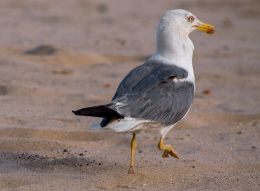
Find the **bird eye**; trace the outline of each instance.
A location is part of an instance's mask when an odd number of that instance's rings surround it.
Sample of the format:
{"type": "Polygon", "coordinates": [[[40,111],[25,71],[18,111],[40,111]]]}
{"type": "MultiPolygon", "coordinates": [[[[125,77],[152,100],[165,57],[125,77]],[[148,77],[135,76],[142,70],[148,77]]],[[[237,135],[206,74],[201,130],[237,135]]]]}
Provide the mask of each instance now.
{"type": "Polygon", "coordinates": [[[192,16],[188,16],[187,19],[189,22],[192,22],[196,19],[192,16]]]}

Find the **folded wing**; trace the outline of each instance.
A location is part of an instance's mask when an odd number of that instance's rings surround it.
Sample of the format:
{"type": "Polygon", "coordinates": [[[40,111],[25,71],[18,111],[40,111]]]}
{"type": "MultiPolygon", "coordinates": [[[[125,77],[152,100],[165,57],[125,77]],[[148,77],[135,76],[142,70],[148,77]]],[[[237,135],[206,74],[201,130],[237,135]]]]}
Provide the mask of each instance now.
{"type": "MultiPolygon", "coordinates": [[[[193,99],[194,91],[194,84],[185,80],[188,74],[185,70],[173,65],[169,65],[152,61],[148,61],[147,63],[136,68],[130,72],[120,84],[110,106],[109,107],[117,112],[122,116],[148,120],[159,122],[166,125],[173,124],[182,118],[186,113],[190,107],[193,99]]],[[[101,123],[101,127],[107,125],[111,119],[106,117],[101,123]]]]}

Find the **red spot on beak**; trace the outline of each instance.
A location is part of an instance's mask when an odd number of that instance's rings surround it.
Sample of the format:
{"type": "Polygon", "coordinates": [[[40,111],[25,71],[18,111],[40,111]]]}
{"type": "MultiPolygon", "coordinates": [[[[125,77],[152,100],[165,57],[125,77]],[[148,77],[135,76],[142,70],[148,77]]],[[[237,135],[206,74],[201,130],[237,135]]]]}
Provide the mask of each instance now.
{"type": "Polygon", "coordinates": [[[213,34],[215,31],[215,29],[210,27],[209,29],[208,27],[207,33],[209,34],[213,34]]]}

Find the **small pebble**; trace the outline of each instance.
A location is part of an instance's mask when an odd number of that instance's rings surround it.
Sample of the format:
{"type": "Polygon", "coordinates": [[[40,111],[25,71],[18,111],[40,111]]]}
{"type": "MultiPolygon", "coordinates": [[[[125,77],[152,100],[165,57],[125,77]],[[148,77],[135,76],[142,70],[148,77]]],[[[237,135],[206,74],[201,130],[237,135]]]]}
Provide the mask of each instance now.
{"type": "Polygon", "coordinates": [[[143,151],[142,150],[138,150],[138,153],[143,153],[143,151]]]}
{"type": "Polygon", "coordinates": [[[205,89],[202,93],[205,95],[211,95],[211,90],[207,89],[205,89]]]}
{"type": "Polygon", "coordinates": [[[68,152],[68,150],[66,149],[64,149],[63,152],[68,152]]]}
{"type": "Polygon", "coordinates": [[[104,82],[103,87],[107,88],[111,87],[111,84],[109,83],[105,83],[104,82]]]}

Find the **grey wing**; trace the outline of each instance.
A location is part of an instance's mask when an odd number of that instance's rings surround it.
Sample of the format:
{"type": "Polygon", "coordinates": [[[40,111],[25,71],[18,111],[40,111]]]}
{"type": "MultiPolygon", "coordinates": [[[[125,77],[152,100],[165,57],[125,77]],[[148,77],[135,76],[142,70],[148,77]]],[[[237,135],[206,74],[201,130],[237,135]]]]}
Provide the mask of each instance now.
{"type": "Polygon", "coordinates": [[[131,117],[136,118],[149,120],[159,122],[165,125],[173,124],[182,119],[189,109],[192,103],[194,92],[194,84],[187,82],[175,82],[170,78],[163,81],[156,86],[147,90],[148,91],[141,92],[131,93],[115,100],[117,104],[116,104],[115,108],[117,112],[127,117],[131,117]]]}
{"type": "MultiPolygon", "coordinates": [[[[167,65],[162,63],[151,61],[149,61],[131,71],[123,80],[120,84],[112,100],[112,104],[110,107],[119,113],[124,116],[147,119],[155,121],[159,121],[166,124],[178,119],[186,113],[189,108],[192,101],[194,88],[192,84],[182,84],[174,82],[172,79],[182,79],[187,77],[188,73],[184,70],[175,66],[167,65]],[[183,97],[187,96],[188,97],[180,101],[179,96],[183,97]],[[184,103],[184,100],[189,100],[184,103]],[[119,102],[123,104],[116,104],[119,102]]],[[[107,118],[104,118],[101,123],[102,127],[109,123],[111,119],[107,118]]]]}
{"type": "Polygon", "coordinates": [[[118,97],[115,100],[114,98],[112,107],[119,113],[124,116],[143,119],[160,122],[161,123],[167,125],[173,124],[180,120],[187,112],[190,107],[191,106],[194,94],[194,84],[189,82],[181,81],[177,79],[183,79],[187,77],[188,73],[184,70],[175,66],[161,64],[153,70],[147,75],[140,80],[123,95],[118,97]]]}
{"type": "Polygon", "coordinates": [[[159,68],[159,63],[155,62],[147,61],[142,65],[135,68],[126,75],[119,85],[115,94],[112,99],[113,100],[119,97],[121,97],[130,92],[131,92],[134,87],[142,80],[146,77],[150,75],[158,66],[159,68]]]}
{"type": "Polygon", "coordinates": [[[187,77],[188,73],[184,70],[176,66],[168,65],[159,62],[153,61],[149,61],[149,60],[142,65],[133,69],[121,82],[112,100],[130,93],[140,91],[140,92],[145,91],[145,88],[149,88],[161,82],[162,81],[166,80],[170,77],[175,77],[181,79],[187,77]]]}
{"type": "MultiPolygon", "coordinates": [[[[112,99],[113,100],[117,99],[116,98],[124,96],[128,93],[132,91],[132,87],[133,89],[137,84],[137,83],[150,74],[154,70],[159,66],[159,63],[156,62],[146,61],[144,64],[135,68],[126,75],[119,85],[115,94],[112,99]]],[[[106,126],[111,120],[111,118],[104,118],[101,122],[100,124],[102,128],[103,127],[106,126]]]]}

